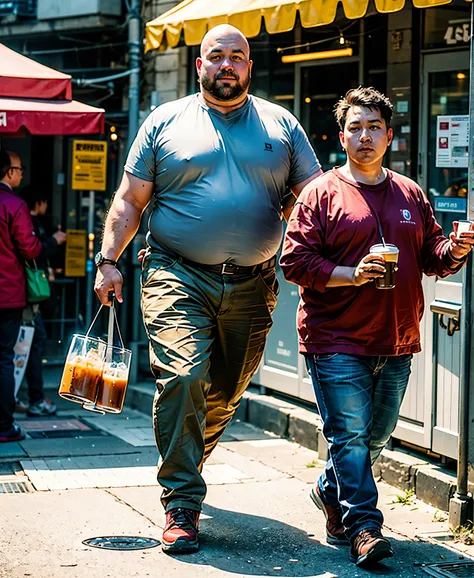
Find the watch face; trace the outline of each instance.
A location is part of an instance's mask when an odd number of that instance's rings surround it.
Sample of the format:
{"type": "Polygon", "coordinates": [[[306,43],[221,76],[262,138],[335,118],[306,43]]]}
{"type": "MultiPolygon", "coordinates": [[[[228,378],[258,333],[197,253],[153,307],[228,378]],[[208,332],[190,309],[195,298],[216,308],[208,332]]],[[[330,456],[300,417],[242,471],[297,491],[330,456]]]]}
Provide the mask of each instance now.
{"type": "Polygon", "coordinates": [[[101,253],[100,252],[95,255],[95,265],[98,266],[101,264],[103,258],[101,253]]]}

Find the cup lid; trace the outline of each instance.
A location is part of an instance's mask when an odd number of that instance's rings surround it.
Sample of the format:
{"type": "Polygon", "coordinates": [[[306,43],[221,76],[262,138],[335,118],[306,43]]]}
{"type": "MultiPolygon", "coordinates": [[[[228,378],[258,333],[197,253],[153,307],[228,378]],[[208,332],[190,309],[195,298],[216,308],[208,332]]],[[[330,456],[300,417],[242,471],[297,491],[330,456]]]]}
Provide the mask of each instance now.
{"type": "Polygon", "coordinates": [[[385,253],[383,254],[392,253],[399,253],[399,251],[398,247],[392,244],[377,244],[370,247],[370,253],[385,253]]]}

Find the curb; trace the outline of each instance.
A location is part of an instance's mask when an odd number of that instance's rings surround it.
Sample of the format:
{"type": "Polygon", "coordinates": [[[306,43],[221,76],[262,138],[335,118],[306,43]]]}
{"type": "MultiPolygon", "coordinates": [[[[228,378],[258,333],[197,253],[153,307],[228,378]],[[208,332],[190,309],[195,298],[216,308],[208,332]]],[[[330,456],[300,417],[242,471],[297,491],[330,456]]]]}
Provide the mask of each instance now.
{"type": "MultiPolygon", "coordinates": [[[[322,434],[322,422],[315,410],[308,409],[274,397],[255,393],[255,389],[246,392],[236,413],[235,419],[239,419],[317,452],[320,460],[326,461],[328,456],[327,444],[322,434]]],[[[456,490],[456,476],[423,458],[409,453],[403,449],[391,450],[385,449],[373,467],[375,479],[381,479],[390,485],[403,491],[413,490],[419,500],[443,511],[449,511],[449,500],[453,497],[456,490]]],[[[149,382],[145,384],[129,385],[126,403],[129,407],[147,414],[151,414],[155,385],[149,382]]]]}

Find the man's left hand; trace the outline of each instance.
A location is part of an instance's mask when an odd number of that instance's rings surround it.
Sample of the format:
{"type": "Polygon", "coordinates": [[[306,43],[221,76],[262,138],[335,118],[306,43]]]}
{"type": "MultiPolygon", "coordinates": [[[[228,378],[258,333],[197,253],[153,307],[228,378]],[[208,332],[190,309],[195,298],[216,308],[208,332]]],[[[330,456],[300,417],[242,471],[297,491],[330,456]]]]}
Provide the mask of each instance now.
{"type": "Polygon", "coordinates": [[[452,256],[456,259],[461,260],[469,254],[472,249],[474,245],[474,231],[461,233],[458,238],[455,233],[451,232],[449,236],[450,241],[450,245],[449,249],[452,256]]]}

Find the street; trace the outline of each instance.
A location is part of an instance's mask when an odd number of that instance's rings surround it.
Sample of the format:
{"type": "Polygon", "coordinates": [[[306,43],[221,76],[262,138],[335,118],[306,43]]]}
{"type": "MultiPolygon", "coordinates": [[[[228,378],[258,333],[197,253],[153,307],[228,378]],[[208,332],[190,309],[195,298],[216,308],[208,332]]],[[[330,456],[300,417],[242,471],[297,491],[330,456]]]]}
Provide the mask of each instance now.
{"type": "MultiPolygon", "coordinates": [[[[62,401],[57,418],[18,421],[28,429],[28,439],[20,444],[3,444],[0,465],[0,487],[23,487],[26,493],[3,493],[0,498],[2,536],[0,577],[7,578],[30,576],[41,578],[181,576],[224,576],[351,577],[369,574],[349,563],[347,549],[326,544],[324,516],[313,505],[309,497],[309,489],[323,467],[315,452],[238,421],[233,422],[203,471],[209,488],[201,521],[201,552],[174,558],[162,553],[161,547],[132,551],[113,551],[85,546],[82,540],[103,536],[125,536],[148,537],[160,540],[164,519],[156,477],[157,455],[149,416],[127,408],[121,415],[98,416],[84,411],[74,404],[62,401]]],[[[447,527],[444,514],[383,483],[379,483],[380,503],[386,519],[385,533],[392,539],[395,557],[374,570],[372,574],[396,577],[427,576],[428,564],[461,563],[462,576],[473,576],[469,555],[474,548],[446,542],[447,527]]]]}

